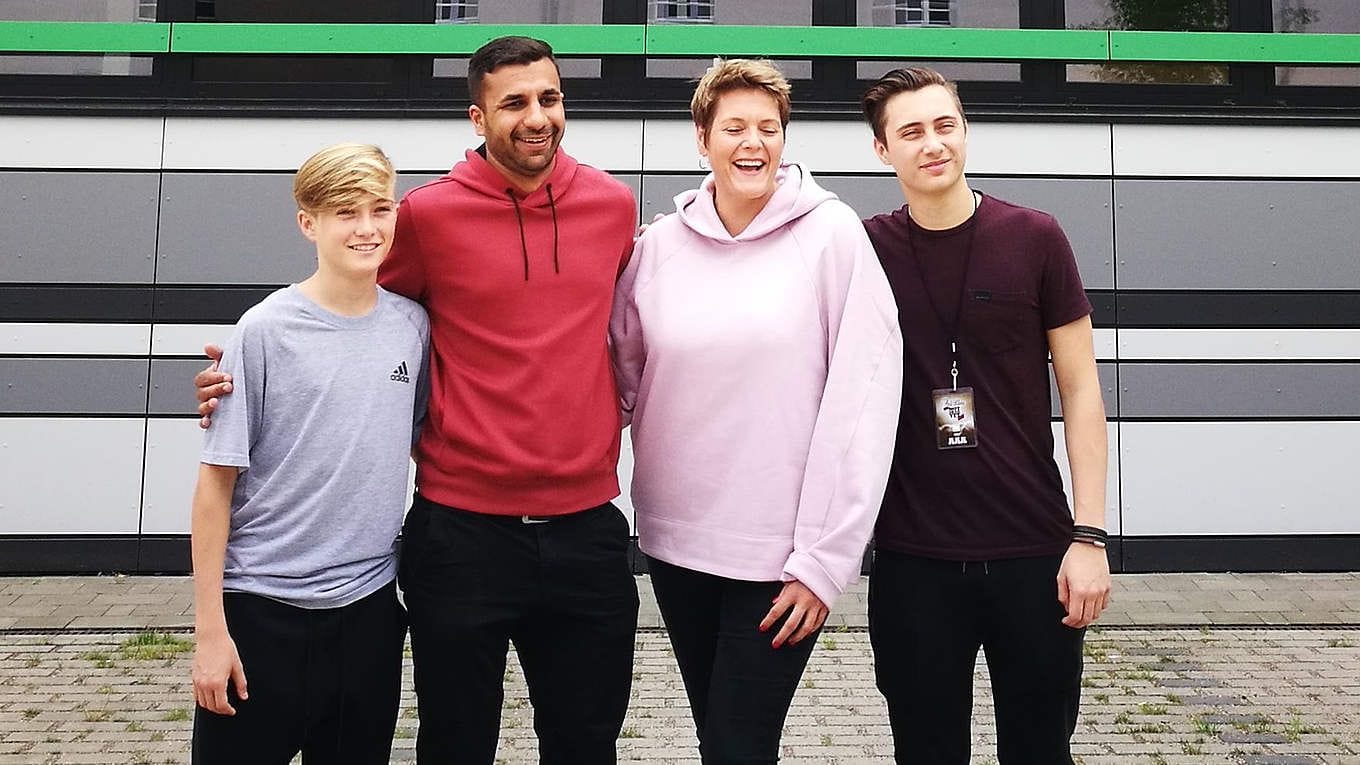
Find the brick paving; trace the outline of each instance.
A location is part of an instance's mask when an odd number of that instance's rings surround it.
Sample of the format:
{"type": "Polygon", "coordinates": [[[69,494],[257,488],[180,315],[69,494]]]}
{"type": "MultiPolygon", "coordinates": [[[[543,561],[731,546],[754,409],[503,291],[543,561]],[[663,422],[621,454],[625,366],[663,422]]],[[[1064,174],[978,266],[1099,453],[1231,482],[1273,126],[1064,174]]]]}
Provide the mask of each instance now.
{"type": "MultiPolygon", "coordinates": [[[[1117,577],[1115,604],[1087,641],[1083,709],[1073,746],[1084,765],[1144,764],[1360,765],[1360,574],[1328,575],[1158,575],[1117,577]]],[[[192,704],[187,685],[192,636],[183,629],[192,621],[187,579],[167,577],[0,578],[0,763],[186,763],[192,704]],[[164,637],[149,640],[134,628],[162,629],[164,637]]],[[[815,652],[787,722],[783,763],[890,763],[892,746],[881,701],[873,687],[871,655],[862,625],[863,587],[849,592],[815,652]]],[[[644,604],[632,700],[619,749],[624,762],[697,763],[694,738],[678,673],[658,621],[643,577],[644,604]]],[[[508,673],[500,756],[505,763],[535,762],[532,715],[522,677],[513,662],[508,673]]],[[[996,763],[985,663],[978,661],[973,764],[996,763]]],[[[393,762],[412,762],[416,719],[408,664],[393,762]]]]}

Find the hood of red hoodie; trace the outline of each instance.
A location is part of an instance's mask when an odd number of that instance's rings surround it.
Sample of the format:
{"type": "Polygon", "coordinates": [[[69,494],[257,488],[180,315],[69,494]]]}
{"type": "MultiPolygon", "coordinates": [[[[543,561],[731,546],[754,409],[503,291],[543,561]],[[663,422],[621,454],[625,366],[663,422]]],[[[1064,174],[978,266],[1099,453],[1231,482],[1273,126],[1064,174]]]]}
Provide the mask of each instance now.
{"type": "Polygon", "coordinates": [[[559,148],[555,155],[553,169],[539,187],[526,195],[514,189],[513,185],[482,154],[480,149],[470,149],[465,152],[465,161],[457,164],[445,176],[478,195],[496,199],[508,206],[511,202],[510,195],[514,195],[520,206],[526,208],[546,208],[555,203],[559,203],[568,194],[578,168],[578,162],[559,148]]]}

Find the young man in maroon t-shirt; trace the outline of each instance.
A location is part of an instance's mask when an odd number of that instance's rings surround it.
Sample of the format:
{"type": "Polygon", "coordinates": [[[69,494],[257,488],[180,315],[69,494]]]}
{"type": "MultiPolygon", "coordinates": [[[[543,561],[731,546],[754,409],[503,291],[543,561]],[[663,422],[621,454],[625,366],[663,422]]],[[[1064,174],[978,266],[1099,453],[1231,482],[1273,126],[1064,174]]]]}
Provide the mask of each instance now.
{"type": "Polygon", "coordinates": [[[968,127],[954,85],[929,68],[893,70],[870,87],[861,100],[878,156],[896,172],[907,205],[864,222],[897,298],[905,348],[903,398],[893,466],[876,530],[876,555],[870,587],[869,619],[878,685],[887,701],[899,761],[965,765],[969,760],[973,668],[980,645],[988,660],[996,711],[998,752],[1002,765],[1072,763],[1069,742],[1077,720],[1084,628],[1098,617],[1108,600],[1110,580],[1103,528],[1107,449],[1103,406],[1092,346],[1091,312],[1068,241],[1052,216],[972,191],[964,175],[968,127]],[[1051,355],[1061,403],[1074,494],[1070,513],[1053,453],[1048,359],[1051,355]]]}

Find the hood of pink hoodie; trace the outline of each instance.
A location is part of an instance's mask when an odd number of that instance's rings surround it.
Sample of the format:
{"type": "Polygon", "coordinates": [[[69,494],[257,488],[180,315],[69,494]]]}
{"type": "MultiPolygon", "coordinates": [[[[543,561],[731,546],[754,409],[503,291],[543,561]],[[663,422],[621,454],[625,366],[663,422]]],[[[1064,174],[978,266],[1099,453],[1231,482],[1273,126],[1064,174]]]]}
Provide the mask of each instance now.
{"type": "Polygon", "coordinates": [[[734,236],[728,232],[718,215],[714,197],[714,176],[710,173],[703,181],[698,189],[687,190],[674,198],[677,214],[686,227],[700,235],[718,242],[735,243],[756,240],[776,231],[813,210],[822,203],[837,198],[835,194],[819,186],[799,163],[782,163],[776,172],[776,189],[764,207],[744,230],[734,236]]]}

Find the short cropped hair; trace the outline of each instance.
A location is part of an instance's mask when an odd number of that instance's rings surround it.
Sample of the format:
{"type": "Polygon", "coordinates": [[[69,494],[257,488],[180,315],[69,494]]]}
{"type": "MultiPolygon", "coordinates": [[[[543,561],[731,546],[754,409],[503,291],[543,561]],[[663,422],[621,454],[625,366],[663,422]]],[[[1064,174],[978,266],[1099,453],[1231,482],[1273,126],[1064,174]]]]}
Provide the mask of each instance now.
{"type": "Polygon", "coordinates": [[[952,95],[960,116],[966,118],[958,93],[956,84],[937,71],[927,67],[909,67],[892,70],[881,77],[870,86],[861,97],[861,104],[864,115],[879,140],[884,141],[886,137],[884,119],[884,113],[887,102],[894,96],[904,92],[914,92],[933,85],[944,87],[952,95]]]}
{"type": "Polygon", "coordinates": [[[294,177],[293,196],[299,209],[311,213],[329,211],[361,203],[371,198],[392,199],[394,195],[395,172],[390,159],[375,145],[352,143],[342,143],[325,148],[312,155],[301,166],[294,177]]]}
{"type": "Polygon", "coordinates": [[[725,93],[737,90],[755,90],[770,95],[776,102],[782,126],[787,127],[791,110],[790,97],[791,87],[780,71],[769,60],[739,59],[719,60],[700,79],[691,100],[690,110],[694,124],[701,127],[706,136],[712,126],[718,100],[725,93]]]}
{"type": "Polygon", "coordinates": [[[487,42],[476,51],[469,60],[467,80],[470,97],[473,103],[480,104],[484,78],[488,74],[503,66],[510,65],[527,65],[546,58],[557,65],[551,46],[543,40],[521,36],[502,36],[487,42]]]}

